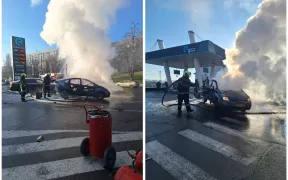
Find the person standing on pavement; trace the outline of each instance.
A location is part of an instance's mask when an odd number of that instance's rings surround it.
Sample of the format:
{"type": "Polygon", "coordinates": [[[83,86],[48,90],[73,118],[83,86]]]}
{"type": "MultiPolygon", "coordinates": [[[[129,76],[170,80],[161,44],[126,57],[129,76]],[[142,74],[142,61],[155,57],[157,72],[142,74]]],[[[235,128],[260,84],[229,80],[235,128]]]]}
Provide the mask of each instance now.
{"type": "Polygon", "coordinates": [[[47,73],[45,77],[44,78],[44,82],[43,80],[44,86],[44,98],[46,98],[46,94],[48,94],[48,97],[52,97],[50,95],[50,86],[51,80],[50,73],[47,73]]]}
{"type": "Polygon", "coordinates": [[[27,91],[27,87],[26,74],[24,73],[21,74],[20,85],[20,89],[21,101],[23,102],[27,102],[25,98],[26,93],[27,91]]]}
{"type": "Polygon", "coordinates": [[[178,87],[177,85],[178,93],[178,112],[181,113],[182,105],[183,100],[185,103],[186,109],[189,114],[195,110],[191,109],[189,101],[189,90],[190,86],[195,86],[195,84],[190,81],[191,72],[187,71],[185,71],[183,77],[182,77],[177,80],[178,82],[178,87]]]}

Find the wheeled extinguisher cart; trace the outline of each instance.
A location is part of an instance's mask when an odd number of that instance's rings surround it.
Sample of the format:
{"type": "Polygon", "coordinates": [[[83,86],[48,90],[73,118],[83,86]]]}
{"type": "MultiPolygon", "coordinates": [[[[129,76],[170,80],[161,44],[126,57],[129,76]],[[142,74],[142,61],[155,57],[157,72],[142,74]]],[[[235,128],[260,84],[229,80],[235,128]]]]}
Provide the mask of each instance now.
{"type": "Polygon", "coordinates": [[[108,168],[109,169],[113,168],[114,165],[116,160],[116,153],[115,149],[111,146],[112,144],[112,118],[110,112],[106,110],[104,110],[94,105],[86,105],[84,106],[86,117],[86,123],[89,124],[89,138],[85,138],[82,142],[80,148],[81,153],[85,156],[89,156],[90,155],[96,158],[105,160],[104,161],[104,168],[108,168]]]}
{"type": "Polygon", "coordinates": [[[130,155],[133,160],[132,164],[132,168],[128,166],[124,166],[120,168],[119,169],[116,173],[114,177],[114,180],[142,180],[143,178],[142,174],[143,166],[143,151],[138,151],[135,156],[130,155]]]}

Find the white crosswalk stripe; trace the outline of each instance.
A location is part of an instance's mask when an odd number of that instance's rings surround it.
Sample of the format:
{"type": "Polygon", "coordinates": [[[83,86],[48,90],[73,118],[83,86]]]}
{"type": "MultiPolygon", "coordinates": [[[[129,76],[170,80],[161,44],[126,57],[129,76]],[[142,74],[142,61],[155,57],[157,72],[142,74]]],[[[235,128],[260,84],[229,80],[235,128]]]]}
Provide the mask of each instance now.
{"type": "MultiPolygon", "coordinates": [[[[83,173],[95,171],[103,171],[103,160],[98,160],[92,157],[79,157],[79,154],[74,154],[75,150],[67,156],[62,157],[58,153],[55,159],[50,157],[54,152],[67,148],[79,147],[83,139],[88,136],[88,130],[46,130],[44,131],[15,131],[4,132],[5,136],[4,140],[13,140],[14,142],[12,145],[6,145],[2,146],[2,158],[6,158],[7,165],[3,164],[2,175],[3,179],[19,180],[48,179],[70,176],[83,173]],[[79,137],[71,137],[67,138],[50,140],[46,139],[41,142],[34,142],[19,144],[15,144],[15,142],[19,142],[21,143],[21,139],[16,141],[13,138],[17,138],[26,137],[26,141],[30,136],[59,133],[64,133],[69,132],[70,134],[82,132],[87,133],[87,136],[79,137]],[[23,156],[26,162],[22,163],[21,160],[17,160],[18,155],[23,156]],[[29,160],[30,157],[33,157],[34,153],[38,153],[37,158],[33,160],[33,158],[29,160]],[[8,163],[11,156],[15,159],[13,163],[8,163]],[[46,154],[48,150],[52,151],[46,154]]],[[[121,143],[127,143],[139,141],[142,141],[142,132],[134,131],[136,132],[128,132],[114,131],[112,135],[112,143],[120,143],[122,151],[118,152],[115,165],[115,168],[126,165],[131,166],[132,160],[129,154],[124,150],[126,149],[133,154],[142,147],[136,147],[133,150],[133,143],[125,148],[126,144],[121,145],[121,143]]]]}
{"type": "MultiPolygon", "coordinates": [[[[58,133],[65,133],[69,132],[76,133],[82,133],[80,132],[86,133],[84,132],[88,133],[90,131],[88,130],[17,130],[9,131],[6,130],[2,131],[2,138],[15,138],[22,137],[33,136],[44,135],[58,133]]],[[[130,132],[118,131],[113,131],[112,133],[126,134],[127,133],[136,133],[138,132],[128,131],[130,132]]]]}
{"type": "MultiPolygon", "coordinates": [[[[266,141],[251,137],[256,135],[252,134],[254,133],[249,133],[249,139],[247,138],[248,136],[244,134],[243,133],[233,129],[211,122],[209,122],[204,124],[206,126],[222,132],[230,135],[239,137],[245,141],[249,143],[250,142],[251,142],[255,143],[259,145],[261,144],[266,146],[268,143],[266,141]]],[[[276,139],[275,142],[278,143],[285,145],[286,143],[286,141],[281,139],[276,139]]]]}
{"type": "Polygon", "coordinates": [[[6,130],[2,131],[2,138],[14,138],[21,137],[32,136],[43,135],[56,133],[73,132],[90,132],[87,130],[21,130],[5,131],[6,130]]]}
{"type": "Polygon", "coordinates": [[[258,144],[262,143],[260,144],[265,144],[267,143],[263,141],[258,139],[253,138],[249,138],[249,139],[242,133],[238,131],[232,129],[218,124],[211,122],[210,122],[203,124],[206,126],[222,132],[230,135],[239,137],[245,141],[249,143],[250,142],[256,143],[258,144]]]}
{"type": "MultiPolygon", "coordinates": [[[[81,144],[82,140],[86,137],[79,137],[75,138],[70,138],[47,141],[44,141],[40,143],[39,142],[22,144],[16,145],[11,145],[3,146],[2,149],[2,155],[5,156],[20,154],[22,154],[34,152],[38,152],[48,150],[52,150],[64,148],[77,147],[81,144]]],[[[128,133],[126,134],[113,134],[112,137],[112,142],[119,142],[130,141],[141,140],[142,138],[142,133],[128,133]]]]}
{"type": "Polygon", "coordinates": [[[186,180],[216,180],[216,179],[198,167],[181,156],[174,152],[170,149],[157,141],[154,141],[146,143],[146,154],[150,157],[160,165],[173,176],[177,179],[186,180]]]}
{"type": "MultiPolygon", "coordinates": [[[[74,158],[62,160],[36,164],[16,167],[3,169],[2,172],[2,178],[6,180],[36,180],[49,179],[63,177],[71,175],[99,170],[103,170],[103,161],[94,159],[91,157],[77,157],[79,158],[74,158]]],[[[131,165],[132,161],[128,153],[126,151],[122,152],[117,152],[116,156],[117,156],[115,167],[120,167],[126,165],[131,165]]]]}
{"type": "Polygon", "coordinates": [[[205,147],[217,152],[225,156],[241,163],[241,164],[248,165],[252,163],[256,158],[253,156],[246,156],[244,155],[236,149],[223,143],[198,133],[189,129],[177,133],[187,138],[200,144],[205,147]]]}

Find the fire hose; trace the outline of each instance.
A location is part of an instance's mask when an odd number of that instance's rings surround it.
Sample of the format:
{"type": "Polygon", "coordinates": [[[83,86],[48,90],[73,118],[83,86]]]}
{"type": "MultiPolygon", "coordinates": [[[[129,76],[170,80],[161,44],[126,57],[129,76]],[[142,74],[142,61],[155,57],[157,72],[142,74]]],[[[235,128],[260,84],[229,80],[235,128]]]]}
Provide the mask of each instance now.
{"type": "MultiPolygon", "coordinates": [[[[176,80],[178,81],[174,81],[170,86],[168,86],[163,96],[162,97],[162,105],[166,107],[174,106],[178,105],[178,103],[166,105],[164,103],[164,99],[167,93],[172,86],[180,80],[176,80]]],[[[196,88],[200,87],[198,86],[200,85],[197,86],[196,84],[196,88]]],[[[195,93],[194,96],[195,98],[195,93]]]]}

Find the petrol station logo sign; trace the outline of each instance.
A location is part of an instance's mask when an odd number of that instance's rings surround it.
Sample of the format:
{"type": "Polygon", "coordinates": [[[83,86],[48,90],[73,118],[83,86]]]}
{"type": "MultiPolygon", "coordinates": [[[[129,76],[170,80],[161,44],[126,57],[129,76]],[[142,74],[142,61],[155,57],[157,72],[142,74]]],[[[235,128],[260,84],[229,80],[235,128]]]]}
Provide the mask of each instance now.
{"type": "Polygon", "coordinates": [[[12,40],[11,38],[12,44],[11,42],[12,48],[11,46],[12,50],[13,68],[13,78],[15,81],[20,79],[20,77],[22,73],[26,73],[26,56],[25,43],[25,39],[21,37],[18,37],[12,36],[12,40]]]}
{"type": "Polygon", "coordinates": [[[22,46],[20,45],[24,42],[23,38],[16,37],[15,40],[15,44],[18,46],[22,46]]]}
{"type": "Polygon", "coordinates": [[[184,53],[188,53],[188,54],[196,52],[196,48],[190,47],[192,48],[187,47],[189,46],[188,45],[184,46],[184,50],[183,48],[184,53]]]}

